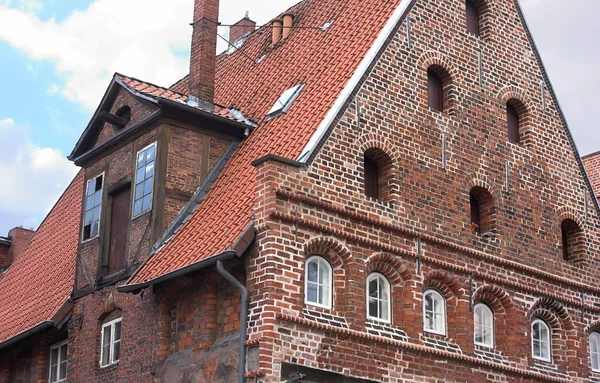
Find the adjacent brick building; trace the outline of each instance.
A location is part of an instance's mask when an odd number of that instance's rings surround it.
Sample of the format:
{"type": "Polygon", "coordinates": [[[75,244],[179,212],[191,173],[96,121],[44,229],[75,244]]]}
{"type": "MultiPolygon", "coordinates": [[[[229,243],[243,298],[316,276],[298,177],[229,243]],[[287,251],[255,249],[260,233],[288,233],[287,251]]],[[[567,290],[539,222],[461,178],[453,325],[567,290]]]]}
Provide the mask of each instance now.
{"type": "Polygon", "coordinates": [[[215,58],[218,0],[195,0],[190,74],[168,89],[116,73],[98,109],[69,158],[83,168],[0,284],[0,382],[403,382],[592,382],[600,380],[600,290],[597,260],[600,210],[592,188],[597,171],[587,158],[588,178],[517,2],[485,0],[439,2],[427,0],[304,0],[256,31],[247,17],[234,25],[235,48],[215,58]]]}

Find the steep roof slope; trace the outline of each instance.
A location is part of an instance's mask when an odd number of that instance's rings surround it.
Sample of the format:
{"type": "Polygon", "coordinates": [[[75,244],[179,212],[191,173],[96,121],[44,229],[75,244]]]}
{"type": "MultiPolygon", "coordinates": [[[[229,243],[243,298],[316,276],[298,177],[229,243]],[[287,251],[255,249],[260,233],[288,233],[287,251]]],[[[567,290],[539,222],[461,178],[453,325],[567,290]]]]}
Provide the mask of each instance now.
{"type": "MultiPolygon", "coordinates": [[[[239,52],[229,55],[223,54],[218,58],[215,103],[242,110],[249,119],[258,122],[259,126],[239,147],[195,213],[167,244],[151,257],[129,282],[130,285],[138,285],[203,260],[230,248],[250,221],[254,202],[254,185],[255,171],[250,162],[269,153],[292,159],[298,158],[304,148],[398,5],[400,0],[305,0],[289,10],[295,15],[295,25],[303,27],[293,30],[289,37],[275,47],[271,47],[271,28],[262,28],[251,34],[239,52]],[[265,120],[267,112],[285,90],[301,83],[306,84],[300,96],[286,113],[270,121],[265,120]],[[318,28],[333,21],[332,25],[324,30],[318,28]]],[[[177,92],[187,93],[185,78],[173,87],[177,92]]]]}
{"type": "Polygon", "coordinates": [[[595,194],[600,199],[600,152],[596,152],[586,156],[582,157],[582,159],[595,194]]]}
{"type": "Polygon", "coordinates": [[[0,281],[0,348],[7,341],[44,323],[63,320],[60,316],[73,288],[78,241],[83,181],[83,172],[80,172],[75,178],[48,215],[21,255],[0,281]]]}

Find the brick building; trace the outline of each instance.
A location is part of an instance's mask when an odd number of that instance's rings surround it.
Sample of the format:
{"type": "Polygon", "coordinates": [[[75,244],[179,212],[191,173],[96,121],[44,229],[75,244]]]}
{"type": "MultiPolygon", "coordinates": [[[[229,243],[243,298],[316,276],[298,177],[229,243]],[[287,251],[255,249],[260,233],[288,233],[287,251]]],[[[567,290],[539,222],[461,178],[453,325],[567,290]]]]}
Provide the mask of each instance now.
{"type": "Polygon", "coordinates": [[[167,89],[117,73],[69,158],[82,168],[19,258],[0,281],[0,382],[411,382],[591,382],[600,381],[600,292],[598,263],[600,210],[590,182],[597,174],[588,166],[588,178],[517,2],[494,0],[461,0],[442,2],[427,0],[304,0],[259,29],[246,17],[232,27],[233,48],[215,58],[218,0],[195,0],[190,74],[167,89]]]}

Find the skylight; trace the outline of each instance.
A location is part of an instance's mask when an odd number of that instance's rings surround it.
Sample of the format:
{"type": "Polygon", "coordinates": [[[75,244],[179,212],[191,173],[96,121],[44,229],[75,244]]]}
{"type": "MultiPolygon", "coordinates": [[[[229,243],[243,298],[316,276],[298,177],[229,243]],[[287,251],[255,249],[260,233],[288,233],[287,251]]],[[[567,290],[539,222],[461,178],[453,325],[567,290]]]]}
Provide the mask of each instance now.
{"type": "Polygon", "coordinates": [[[300,84],[286,90],[279,98],[272,107],[267,114],[268,119],[274,118],[286,112],[297,98],[300,94],[305,84],[300,84]]]}

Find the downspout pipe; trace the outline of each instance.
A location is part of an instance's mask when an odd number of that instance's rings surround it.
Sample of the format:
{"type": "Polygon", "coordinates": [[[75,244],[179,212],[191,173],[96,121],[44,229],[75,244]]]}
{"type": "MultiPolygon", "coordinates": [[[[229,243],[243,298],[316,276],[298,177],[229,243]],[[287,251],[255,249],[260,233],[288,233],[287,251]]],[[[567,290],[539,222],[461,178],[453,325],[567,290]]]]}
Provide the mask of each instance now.
{"type": "Polygon", "coordinates": [[[216,264],[219,274],[225,278],[225,279],[239,290],[241,294],[241,302],[240,325],[239,349],[238,352],[238,383],[244,383],[246,352],[245,342],[247,335],[248,304],[248,292],[244,285],[240,282],[224,268],[222,259],[219,257],[216,264]]]}

